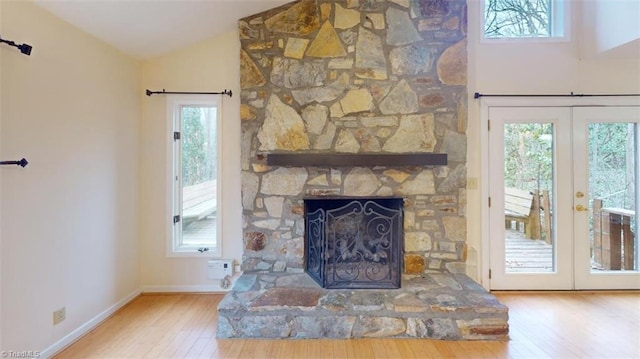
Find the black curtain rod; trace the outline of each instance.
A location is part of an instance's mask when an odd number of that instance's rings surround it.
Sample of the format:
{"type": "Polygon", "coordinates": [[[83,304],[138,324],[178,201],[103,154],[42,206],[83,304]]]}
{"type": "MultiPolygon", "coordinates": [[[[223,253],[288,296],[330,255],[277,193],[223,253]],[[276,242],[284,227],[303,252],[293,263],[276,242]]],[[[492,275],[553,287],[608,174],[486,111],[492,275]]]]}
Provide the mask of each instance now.
{"type": "Polygon", "coordinates": [[[192,94],[213,95],[227,95],[232,98],[232,91],[230,90],[226,90],[226,89],[221,92],[173,92],[165,91],[165,88],[161,91],[151,91],[148,89],[146,89],[146,94],[147,96],[151,96],[153,94],[192,94]]]}
{"type": "Polygon", "coordinates": [[[0,43],[5,43],[11,46],[18,48],[22,54],[29,56],[32,50],[32,46],[29,45],[24,43],[20,45],[16,44],[14,41],[2,39],[0,36],[0,43]]]}
{"type": "Polygon", "coordinates": [[[23,168],[27,166],[28,162],[25,158],[20,159],[22,160],[16,161],[0,161],[0,165],[17,165],[23,167],[23,168]]]}
{"type": "Polygon", "coordinates": [[[640,96],[640,94],[575,94],[572,92],[569,94],[483,94],[475,91],[474,96],[474,100],[483,97],[629,97],[640,96]]]}

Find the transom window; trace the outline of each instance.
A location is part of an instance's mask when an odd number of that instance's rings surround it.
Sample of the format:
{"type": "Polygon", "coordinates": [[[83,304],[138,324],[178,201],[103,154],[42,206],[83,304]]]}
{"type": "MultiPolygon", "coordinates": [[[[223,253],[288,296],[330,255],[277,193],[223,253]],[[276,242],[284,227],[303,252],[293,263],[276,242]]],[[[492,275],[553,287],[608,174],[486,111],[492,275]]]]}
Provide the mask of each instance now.
{"type": "Polygon", "coordinates": [[[219,105],[215,98],[195,96],[186,97],[176,96],[169,98],[168,108],[171,132],[168,137],[170,142],[170,164],[171,172],[169,176],[171,205],[168,251],[170,255],[219,256],[221,252],[219,241],[221,231],[220,208],[220,188],[218,159],[220,155],[219,146],[219,135],[220,131],[219,120],[219,105]]]}
{"type": "Polygon", "coordinates": [[[565,5],[563,0],[484,0],[484,39],[524,39],[528,38],[541,39],[549,38],[554,39],[565,38],[569,32],[565,30],[568,22],[565,18],[565,5]]]}

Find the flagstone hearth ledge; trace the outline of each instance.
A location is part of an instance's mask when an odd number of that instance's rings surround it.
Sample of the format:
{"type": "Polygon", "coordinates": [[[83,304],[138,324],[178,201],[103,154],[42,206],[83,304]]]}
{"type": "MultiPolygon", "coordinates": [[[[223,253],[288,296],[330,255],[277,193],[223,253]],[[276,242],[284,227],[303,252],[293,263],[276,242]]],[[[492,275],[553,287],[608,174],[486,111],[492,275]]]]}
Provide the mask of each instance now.
{"type": "Polygon", "coordinates": [[[219,317],[217,331],[217,338],[280,338],[284,339],[339,338],[426,338],[448,340],[508,340],[508,308],[494,296],[464,274],[426,274],[419,276],[404,276],[401,289],[323,289],[305,273],[271,272],[244,272],[233,288],[218,305],[219,317]]]}
{"type": "Polygon", "coordinates": [[[266,154],[266,161],[268,166],[287,166],[294,167],[317,166],[329,167],[362,166],[446,166],[448,161],[448,156],[444,153],[363,153],[354,154],[332,153],[312,153],[301,152],[297,153],[270,153],[266,154]]]}

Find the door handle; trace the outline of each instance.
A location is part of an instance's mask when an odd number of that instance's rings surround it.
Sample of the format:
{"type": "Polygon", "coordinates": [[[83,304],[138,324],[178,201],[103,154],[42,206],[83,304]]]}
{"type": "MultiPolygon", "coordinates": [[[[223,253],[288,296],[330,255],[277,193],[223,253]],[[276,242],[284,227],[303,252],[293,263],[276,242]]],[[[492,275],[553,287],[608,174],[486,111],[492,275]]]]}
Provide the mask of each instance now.
{"type": "Polygon", "coordinates": [[[577,205],[575,208],[576,211],[581,212],[587,211],[590,210],[582,205],[577,205]]]}

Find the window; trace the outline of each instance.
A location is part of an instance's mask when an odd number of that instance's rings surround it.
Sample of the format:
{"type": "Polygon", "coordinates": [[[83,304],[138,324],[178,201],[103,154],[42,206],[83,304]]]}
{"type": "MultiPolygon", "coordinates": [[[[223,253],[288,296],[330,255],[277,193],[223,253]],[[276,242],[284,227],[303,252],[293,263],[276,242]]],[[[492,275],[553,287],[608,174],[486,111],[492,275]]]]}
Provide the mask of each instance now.
{"type": "Polygon", "coordinates": [[[168,100],[168,108],[169,130],[168,137],[170,144],[168,152],[169,162],[169,185],[170,211],[168,227],[169,238],[168,256],[221,256],[221,247],[219,241],[222,223],[220,210],[221,188],[218,160],[221,156],[219,135],[221,131],[220,120],[220,108],[216,99],[209,96],[170,96],[168,100]]]}
{"type": "Polygon", "coordinates": [[[565,1],[561,0],[484,0],[484,39],[520,39],[524,38],[543,39],[566,39],[568,34],[567,27],[568,22],[565,17],[565,1]]]}

